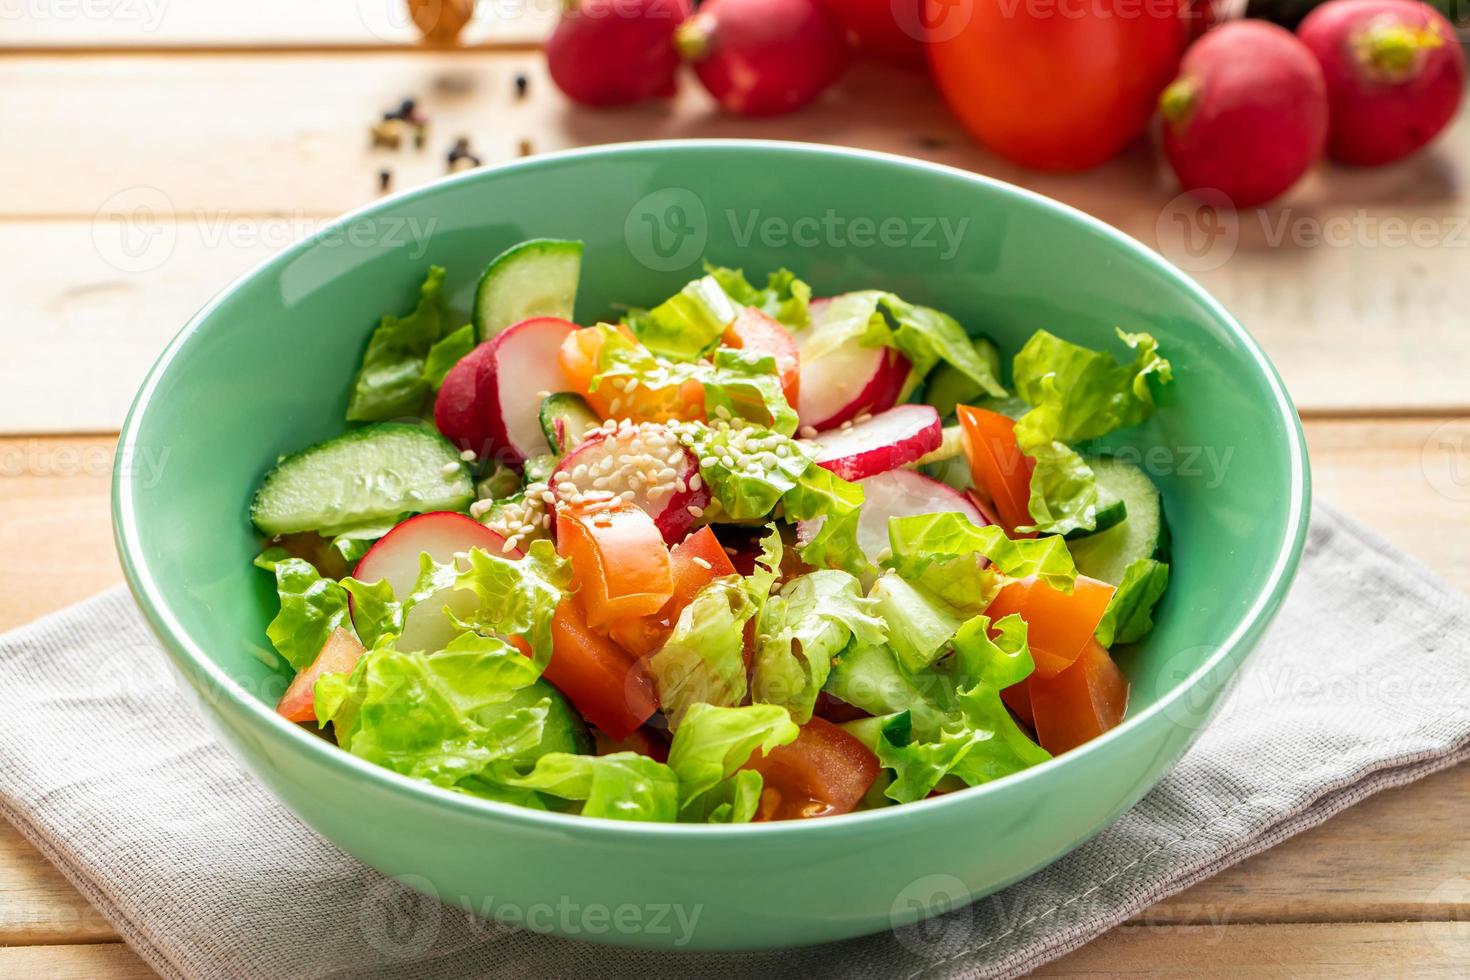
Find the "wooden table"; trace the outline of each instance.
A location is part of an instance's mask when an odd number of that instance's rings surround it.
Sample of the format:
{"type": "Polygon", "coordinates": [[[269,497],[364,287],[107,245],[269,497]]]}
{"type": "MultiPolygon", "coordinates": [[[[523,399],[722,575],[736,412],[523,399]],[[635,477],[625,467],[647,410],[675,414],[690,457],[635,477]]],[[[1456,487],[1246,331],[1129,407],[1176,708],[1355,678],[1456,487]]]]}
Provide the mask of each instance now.
{"type": "MultiPolygon", "coordinates": [[[[717,117],[692,83],[675,105],[593,115],[568,107],[550,87],[534,44],[546,27],[544,12],[474,28],[474,50],[445,54],[413,49],[394,0],[331,4],[118,2],[97,6],[27,4],[4,22],[0,101],[6,179],[0,186],[0,259],[6,299],[0,342],[0,629],[19,625],[121,580],[108,529],[108,481],[114,433],[148,364],[188,316],[234,276],[332,216],[375,197],[378,169],[391,167],[398,189],[438,176],[452,137],[464,132],[487,162],[578,144],[677,136],[739,136],[805,139],[890,150],[999,175],[1088,210],[1181,261],[1258,335],[1283,373],[1305,419],[1318,493],[1367,521],[1464,590],[1470,585],[1470,199],[1461,182],[1470,154],[1470,123],[1462,121],[1430,154],[1382,172],[1316,174],[1278,208],[1239,217],[1235,237],[1198,239],[1192,253],[1178,236],[1208,227],[1176,223],[1173,191],[1145,146],[1085,177],[1029,175],[981,152],[958,131],[919,76],[863,66],[820,108],[759,124],[717,117]],[[406,94],[418,94],[434,121],[426,151],[369,150],[368,124],[406,94]],[[515,100],[512,79],[520,71],[531,80],[527,98],[515,100]]],[[[1161,973],[1325,975],[1470,974],[1469,770],[1460,768],[1369,800],[1322,826],[1152,908],[1136,920],[1042,970],[1045,975],[1161,973]]],[[[0,825],[0,976],[141,977],[151,974],[85,900],[9,828],[0,825]]]]}

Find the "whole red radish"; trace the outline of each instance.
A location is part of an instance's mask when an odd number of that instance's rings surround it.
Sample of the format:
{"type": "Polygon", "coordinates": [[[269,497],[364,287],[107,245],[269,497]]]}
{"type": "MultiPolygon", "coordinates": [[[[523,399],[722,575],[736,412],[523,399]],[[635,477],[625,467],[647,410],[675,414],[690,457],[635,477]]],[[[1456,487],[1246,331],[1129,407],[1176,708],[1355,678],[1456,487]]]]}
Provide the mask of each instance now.
{"type": "Polygon", "coordinates": [[[1390,163],[1416,152],[1441,132],[1454,116],[1462,99],[1466,70],[1465,57],[1450,23],[1436,10],[1416,0],[1333,0],[1313,10],[1298,28],[1298,35],[1318,59],[1325,77],[1329,102],[1328,155],[1344,163],[1369,166],[1390,163]]]}
{"type": "Polygon", "coordinates": [[[844,30],[860,51],[892,64],[917,67],[924,66],[925,60],[922,38],[924,31],[921,15],[923,0],[820,0],[821,5],[844,30]]]}
{"type": "Polygon", "coordinates": [[[812,101],[840,77],[849,62],[849,47],[840,29],[815,0],[709,0],[677,30],[676,43],[681,54],[692,63],[699,80],[726,111],[743,116],[768,116],[792,111],[812,101]]]}
{"type": "Polygon", "coordinates": [[[545,47],[549,72],[555,84],[573,101],[595,107],[622,105],[653,98],[668,98],[675,94],[679,58],[673,40],[676,28],[690,15],[690,0],[571,0],[545,47]]]}
{"type": "Polygon", "coordinates": [[[1186,52],[1178,76],[1160,95],[1164,153],[1185,191],[1213,189],[1227,195],[1238,208],[1263,204],[1288,190],[1322,157],[1328,124],[1327,96],[1322,72],[1311,52],[1291,32],[1262,20],[1231,21],[1206,34],[1186,52]]]}

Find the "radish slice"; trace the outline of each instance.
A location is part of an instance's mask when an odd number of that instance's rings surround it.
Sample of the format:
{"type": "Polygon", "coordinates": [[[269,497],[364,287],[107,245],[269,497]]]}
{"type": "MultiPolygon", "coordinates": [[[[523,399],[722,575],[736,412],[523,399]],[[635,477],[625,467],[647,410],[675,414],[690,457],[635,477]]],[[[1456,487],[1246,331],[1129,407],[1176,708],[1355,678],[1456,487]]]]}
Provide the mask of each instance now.
{"type": "MultiPolygon", "coordinates": [[[[493,554],[519,559],[523,555],[515,549],[506,550],[506,539],[464,514],[440,511],[416,516],[398,525],[376,543],[361,560],[354,571],[354,578],[367,583],[387,580],[399,602],[411,592],[420,572],[420,554],[427,553],[438,563],[456,562],[461,568],[468,567],[455,556],[477,547],[493,554]]],[[[478,605],[478,597],[469,590],[444,589],[414,606],[407,615],[403,632],[396,646],[405,651],[438,652],[459,633],[442,611],[447,604],[459,618],[468,618],[478,605]]]]}
{"type": "MultiPolygon", "coordinates": [[[[984,527],[988,522],[968,498],[940,482],[908,469],[895,469],[858,481],[865,494],[859,517],[857,536],[859,546],[870,562],[877,564],[887,557],[890,550],[888,523],[891,518],[953,512],[962,514],[978,526],[984,527]]],[[[798,543],[804,545],[814,537],[824,518],[798,523],[798,543]]]]}
{"type": "Polygon", "coordinates": [[[461,359],[446,375],[435,400],[434,419],[439,431],[460,449],[474,451],[479,457],[490,453],[489,440],[481,423],[476,399],[480,366],[491,354],[490,344],[481,344],[461,359]]]}
{"type": "Polygon", "coordinates": [[[476,399],[481,426],[497,457],[518,470],[526,459],[551,452],[539,419],[540,406],[549,393],[567,389],[567,380],[559,362],[559,352],[564,339],[578,328],[568,321],[554,317],[539,317],[521,321],[503,330],[487,343],[488,353],[484,355],[477,372],[476,399]]]}
{"type": "Polygon", "coordinates": [[[711,494],[699,475],[698,461],[666,426],[655,423],[607,423],[590,433],[577,449],[563,458],[549,481],[558,506],[593,506],[620,498],[638,505],[652,518],[669,545],[681,541],[709,504],[711,494]]]}
{"type": "Polygon", "coordinates": [[[938,448],[943,439],[943,426],[937,411],[929,405],[900,405],[861,421],[843,424],[837,429],[824,432],[813,440],[821,448],[815,462],[845,480],[858,481],[909,463],[938,448]]]}

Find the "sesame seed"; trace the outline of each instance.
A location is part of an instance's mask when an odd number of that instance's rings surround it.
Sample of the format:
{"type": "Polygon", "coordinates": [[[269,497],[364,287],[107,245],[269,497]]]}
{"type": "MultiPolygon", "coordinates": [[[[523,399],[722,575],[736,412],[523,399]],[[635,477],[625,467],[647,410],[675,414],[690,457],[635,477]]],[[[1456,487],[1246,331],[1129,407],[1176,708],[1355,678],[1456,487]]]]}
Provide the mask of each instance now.
{"type": "Polygon", "coordinates": [[[702,478],[698,472],[688,479],[688,490],[697,492],[701,487],[703,483],[702,478]]]}
{"type": "Polygon", "coordinates": [[[711,456],[712,457],[706,457],[700,460],[701,467],[712,468],[719,464],[720,461],[715,457],[711,456]]]}
{"type": "Polygon", "coordinates": [[[457,462],[446,462],[440,471],[446,476],[453,476],[461,471],[461,464],[457,462]]]}
{"type": "Polygon", "coordinates": [[[551,396],[551,392],[545,390],[541,390],[536,393],[536,397],[539,399],[544,400],[551,396]]]}
{"type": "Polygon", "coordinates": [[[515,550],[518,546],[519,542],[519,537],[514,536],[507,538],[501,549],[503,553],[509,553],[515,550]]]}
{"type": "Polygon", "coordinates": [[[710,562],[703,558],[695,555],[691,560],[696,564],[707,570],[712,570],[712,566],[710,562]]]}
{"type": "Polygon", "coordinates": [[[628,378],[624,388],[624,392],[631,393],[639,386],[639,379],[635,377],[628,378]]]}
{"type": "Polygon", "coordinates": [[[718,418],[722,420],[729,420],[732,418],[732,414],[729,409],[724,406],[717,406],[715,409],[715,413],[718,418]]]}
{"type": "Polygon", "coordinates": [[[698,518],[702,517],[704,513],[703,508],[695,505],[688,505],[687,510],[693,517],[698,518]]]}
{"type": "Polygon", "coordinates": [[[477,456],[473,450],[466,449],[460,453],[460,459],[465,462],[472,462],[476,460],[477,456]]]}
{"type": "Polygon", "coordinates": [[[873,417],[872,413],[868,412],[864,412],[855,417],[852,424],[862,424],[870,421],[873,417]]]}
{"type": "Polygon", "coordinates": [[[720,458],[720,463],[728,469],[733,469],[735,466],[735,462],[732,456],[727,454],[720,458]]]}
{"type": "Polygon", "coordinates": [[[818,435],[818,431],[813,426],[807,425],[800,428],[798,434],[804,438],[814,438],[818,435]]]}

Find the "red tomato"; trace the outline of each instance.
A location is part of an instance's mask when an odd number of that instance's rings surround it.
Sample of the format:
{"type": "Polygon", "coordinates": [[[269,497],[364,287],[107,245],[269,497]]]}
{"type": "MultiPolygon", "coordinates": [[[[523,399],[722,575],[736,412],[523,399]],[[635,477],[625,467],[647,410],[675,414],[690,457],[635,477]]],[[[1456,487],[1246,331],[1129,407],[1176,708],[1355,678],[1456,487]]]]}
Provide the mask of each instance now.
{"type": "MultiPolygon", "coordinates": [[[[600,357],[604,341],[602,332],[597,328],[583,328],[569,334],[562,345],[558,358],[572,390],[580,394],[601,418],[628,418],[635,422],[663,422],[677,419],[704,420],[704,391],[701,382],[691,380],[676,386],[654,389],[642,384],[633,394],[620,394],[609,385],[600,385],[594,391],[590,384],[600,370],[600,357]]],[[[637,342],[628,327],[620,326],[619,331],[632,342],[637,342]]]]}
{"type": "Polygon", "coordinates": [[[1180,0],[1032,0],[1016,3],[925,0],[927,47],[932,74],[953,111],[976,138],[998,154],[1023,165],[1048,170],[1081,170],[1109,160],[1144,131],[1152,116],[1159,93],[1174,76],[1188,35],[1180,0]]]}
{"type": "Polygon", "coordinates": [[[1028,625],[1028,642],[1035,665],[1035,676],[1051,678],[1072,666],[1087,648],[1115,590],[1114,586],[1079,575],[1072,594],[1063,593],[1034,578],[1018,580],[1005,586],[985,612],[994,621],[1011,614],[1018,614],[1028,625]]]}
{"type": "MultiPolygon", "coordinates": [[[[657,710],[658,705],[651,678],[631,656],[607,638],[589,627],[579,604],[574,597],[561,601],[553,620],[553,654],[543,674],[544,678],[569,699],[583,717],[616,741],[628,738],[657,710]]],[[[518,644],[527,653],[528,647],[518,644]]]]}
{"type": "Polygon", "coordinates": [[[743,768],[759,771],[765,780],[755,821],[763,821],[818,817],[850,812],[856,807],[878,776],[880,767],[877,757],[861,742],[830,722],[815,717],[803,726],[796,741],[763,755],[757,750],[743,768]]]}
{"type": "Polygon", "coordinates": [[[647,727],[641,727],[625,738],[615,740],[599,729],[593,731],[596,754],[600,756],[630,751],[653,759],[660,762],[667,762],[669,746],[668,742],[647,727]]]}
{"type": "Polygon", "coordinates": [[[961,424],[964,447],[975,485],[983,489],[993,502],[1003,528],[1011,534],[1017,526],[1032,524],[1029,511],[1030,483],[1035,464],[1031,458],[1023,454],[1017,445],[1014,432],[1015,422],[1003,414],[960,404],[956,411],[961,424]]]}
{"type": "Polygon", "coordinates": [[[1059,754],[1097,737],[1120,723],[1126,710],[1129,690],[1128,682],[1104,648],[1094,640],[1086,648],[1075,664],[1048,680],[1034,675],[1027,680],[1038,740],[1043,748],[1054,754],[1059,754]]]}
{"type": "Polygon", "coordinates": [[[921,14],[923,0],[819,0],[822,6],[841,26],[862,51],[893,64],[919,67],[924,61],[921,14]]]}
{"type": "Polygon", "coordinates": [[[783,324],[754,307],[745,307],[725,331],[721,342],[726,346],[739,349],[748,349],[773,356],[780,373],[783,391],[789,404],[795,407],[799,390],[799,350],[795,340],[783,324]]]}
{"type": "Polygon", "coordinates": [[[610,508],[600,507],[582,513],[561,507],[557,519],[557,550],[572,563],[573,580],[590,626],[602,627],[616,620],[655,614],[673,595],[669,552],[652,518],[642,509],[629,503],[610,508]]]}
{"type": "Polygon", "coordinates": [[[365,650],[356,637],[346,630],[339,628],[334,630],[313,662],[297,674],[279,701],[276,711],[288,720],[295,722],[315,721],[314,687],[321,675],[330,673],[347,674],[352,672],[365,650]]]}
{"type": "Polygon", "coordinates": [[[735,568],[710,527],[704,527],[693,533],[670,550],[672,596],[654,615],[616,621],[609,625],[609,635],[633,656],[642,657],[654,653],[664,644],[683,610],[700,590],[717,578],[735,574],[735,568]]]}
{"type": "Polygon", "coordinates": [[[1027,726],[1034,730],[1035,724],[1027,682],[1023,681],[1001,690],[1000,695],[1002,700],[1011,711],[1027,726]]]}

